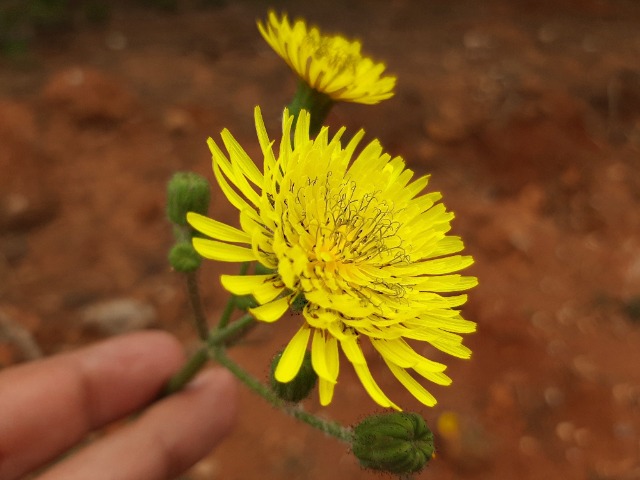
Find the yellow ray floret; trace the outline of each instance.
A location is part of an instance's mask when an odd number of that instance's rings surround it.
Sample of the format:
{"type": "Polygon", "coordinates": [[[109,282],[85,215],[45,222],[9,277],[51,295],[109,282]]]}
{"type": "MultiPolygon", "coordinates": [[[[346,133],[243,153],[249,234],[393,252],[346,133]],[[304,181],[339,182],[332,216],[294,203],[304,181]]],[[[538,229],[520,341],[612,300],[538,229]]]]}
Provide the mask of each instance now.
{"type": "Polygon", "coordinates": [[[477,278],[457,273],[474,263],[471,256],[458,254],[464,248],[460,238],[448,234],[453,216],[440,202],[440,193],[423,193],[429,177],[415,178],[402,159],[385,153],[377,139],[355,153],[364,133],[359,131],[344,148],[340,140],[344,128],[331,138],[324,127],[314,140],[309,137],[310,115],[302,110],[296,124],[285,109],[279,148],[268,137],[259,108],[255,108],[255,123],[265,168],[261,171],[227,130],[221,134],[227,154],[210,138],[214,174],[224,195],[240,212],[240,229],[191,212],[187,217],[190,224],[208,238],[193,238],[194,248],[205,258],[231,262],[255,261],[271,269],[272,273],[246,276],[224,275],[220,278],[225,289],[237,295],[252,294],[259,305],[249,310],[259,321],[274,322],[282,317],[297,297],[306,298],[298,330],[285,349],[274,375],[281,382],[290,381],[299,371],[306,349],[311,348],[311,363],[319,378],[320,404],[329,405],[339,378],[341,350],[372,399],[383,407],[400,409],[378,385],[362,351],[362,342],[369,341],[401,385],[427,406],[437,402],[424,386],[424,380],[447,386],[452,381],[444,372],[447,366],[413,350],[419,345],[422,353],[427,345],[458,358],[470,358],[471,352],[463,343],[462,335],[475,331],[475,323],[463,318],[457,308],[467,300],[460,292],[476,286],[477,278]]]}
{"type": "Polygon", "coordinates": [[[383,76],[385,65],[362,55],[360,42],[348,40],[340,35],[324,35],[315,27],[308,27],[303,20],[296,20],[292,25],[285,14],[280,19],[272,10],[269,14],[267,23],[258,22],[258,28],[265,39],[278,55],[283,58],[293,71],[312,88],[327,95],[335,101],[344,101],[368,104],[374,104],[394,96],[395,76],[383,76]]]}

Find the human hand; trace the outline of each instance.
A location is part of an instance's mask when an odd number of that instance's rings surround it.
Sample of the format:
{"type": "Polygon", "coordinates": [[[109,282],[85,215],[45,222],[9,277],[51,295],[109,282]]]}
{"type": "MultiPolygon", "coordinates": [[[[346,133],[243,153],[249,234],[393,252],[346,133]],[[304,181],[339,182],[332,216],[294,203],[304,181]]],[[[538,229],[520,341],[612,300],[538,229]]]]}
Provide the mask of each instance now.
{"type": "MultiPolygon", "coordinates": [[[[79,442],[90,432],[136,411],[154,401],[170,377],[185,362],[181,344],[168,333],[147,331],[119,337],[74,352],[11,368],[0,372],[0,480],[16,479],[57,458],[79,442]]],[[[56,464],[40,476],[38,480],[157,480],[173,478],[210,452],[231,428],[235,417],[236,391],[233,379],[225,369],[211,369],[200,375],[182,391],[153,404],[136,420],[103,437],[56,464]]]]}

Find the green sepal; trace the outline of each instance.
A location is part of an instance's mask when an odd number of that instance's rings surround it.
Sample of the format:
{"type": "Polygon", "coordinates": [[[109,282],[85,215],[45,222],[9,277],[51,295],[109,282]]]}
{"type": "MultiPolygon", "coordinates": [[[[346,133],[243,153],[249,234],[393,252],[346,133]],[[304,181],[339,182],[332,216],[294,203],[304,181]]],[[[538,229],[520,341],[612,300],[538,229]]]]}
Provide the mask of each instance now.
{"type": "Polygon", "coordinates": [[[288,402],[297,403],[308,397],[315,386],[317,381],[317,375],[312,366],[311,359],[311,354],[307,350],[302,365],[297,375],[290,382],[284,383],[280,382],[275,379],[275,371],[283,352],[276,355],[271,363],[270,376],[270,384],[271,388],[278,397],[288,402]]]}
{"type": "Polygon", "coordinates": [[[260,305],[258,303],[251,294],[247,295],[240,295],[234,296],[234,301],[235,305],[239,310],[246,311],[251,308],[254,308],[260,305]]]}
{"type": "Polygon", "coordinates": [[[369,416],[354,428],[354,440],[352,446],[353,453],[359,460],[361,465],[366,468],[400,474],[406,474],[418,472],[425,466],[432,457],[434,450],[433,435],[421,416],[415,413],[396,412],[369,416]]]}
{"type": "Polygon", "coordinates": [[[202,258],[195,250],[190,242],[179,242],[173,246],[168,255],[169,263],[175,271],[186,273],[196,271],[201,265],[202,258]]]}
{"type": "Polygon", "coordinates": [[[309,303],[305,296],[303,292],[300,292],[294,299],[291,304],[290,308],[293,313],[301,313],[305,306],[309,303]]]}
{"type": "Polygon", "coordinates": [[[187,226],[186,216],[188,212],[195,212],[206,216],[210,200],[210,187],[208,182],[204,177],[192,172],[177,172],[171,179],[168,184],[167,191],[167,216],[172,223],[182,226],[187,226]]]}

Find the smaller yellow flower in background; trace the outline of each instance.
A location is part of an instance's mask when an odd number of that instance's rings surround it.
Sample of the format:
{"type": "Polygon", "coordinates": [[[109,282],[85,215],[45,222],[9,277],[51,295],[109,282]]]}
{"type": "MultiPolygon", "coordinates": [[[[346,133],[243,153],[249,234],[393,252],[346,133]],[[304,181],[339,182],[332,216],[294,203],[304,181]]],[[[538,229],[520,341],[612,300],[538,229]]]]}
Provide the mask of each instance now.
{"type": "Polygon", "coordinates": [[[342,101],[366,104],[374,104],[394,96],[395,76],[382,76],[386,66],[362,55],[360,42],[348,40],[341,36],[324,35],[315,27],[308,28],[303,20],[297,20],[291,25],[286,14],[280,19],[272,10],[265,25],[258,21],[258,28],[267,42],[285,61],[309,87],[328,96],[334,101],[342,101]]]}
{"type": "Polygon", "coordinates": [[[414,378],[414,374],[440,385],[451,384],[444,364],[423,357],[405,339],[428,344],[448,354],[465,359],[472,355],[459,334],[475,332],[475,323],[464,319],[456,308],[466,302],[466,295],[454,294],[477,285],[477,278],[455,274],[473,263],[471,256],[453,255],[464,249],[460,237],[447,235],[453,215],[439,202],[440,192],[421,193],[428,184],[428,176],[411,181],[413,175],[400,157],[391,158],[374,139],[355,156],[354,152],[365,133],[361,130],[343,147],[340,141],[345,129],[341,128],[332,139],[324,126],[315,140],[309,137],[310,115],[302,109],[296,123],[285,108],[279,149],[275,152],[266,131],[259,107],[255,108],[255,124],[264,162],[262,173],[226,128],[221,134],[228,158],[211,138],[208,142],[213,158],[213,171],[221,190],[240,213],[240,230],[194,212],[186,216],[192,227],[210,238],[193,238],[193,247],[205,258],[230,262],[256,261],[274,272],[261,275],[223,275],[220,280],[226,289],[235,295],[252,295],[260,306],[249,310],[259,321],[274,322],[281,318],[294,302],[302,304],[302,316],[289,321],[298,322],[300,327],[282,354],[274,375],[279,382],[291,382],[301,368],[307,347],[311,343],[311,363],[319,378],[320,404],[328,405],[338,381],[340,348],[354,368],[364,388],[378,405],[400,409],[379,387],[369,369],[360,343],[367,338],[400,383],[425,405],[433,406],[437,400],[414,378]]]}

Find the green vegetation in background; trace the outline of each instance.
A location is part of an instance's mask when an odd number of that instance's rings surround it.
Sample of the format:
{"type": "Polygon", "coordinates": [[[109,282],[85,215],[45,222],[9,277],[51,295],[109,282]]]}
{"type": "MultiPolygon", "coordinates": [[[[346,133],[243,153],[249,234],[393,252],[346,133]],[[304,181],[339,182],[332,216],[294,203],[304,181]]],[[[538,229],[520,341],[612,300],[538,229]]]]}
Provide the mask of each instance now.
{"type": "Polygon", "coordinates": [[[75,18],[83,18],[92,23],[103,23],[107,20],[109,13],[109,6],[106,1],[96,0],[77,1],[69,0],[5,0],[0,3],[0,54],[12,57],[23,55],[27,52],[29,44],[37,35],[67,31],[74,26],[75,18]]]}
{"type": "MultiPolygon", "coordinates": [[[[54,34],[71,30],[78,22],[85,21],[94,24],[104,24],[109,18],[113,2],[108,0],[0,0],[0,56],[19,57],[27,53],[29,45],[40,34],[54,34]]],[[[137,4],[175,13],[183,2],[179,0],[136,0],[137,4]]],[[[199,7],[218,7],[224,4],[224,0],[198,0],[190,3],[199,7]]]]}

